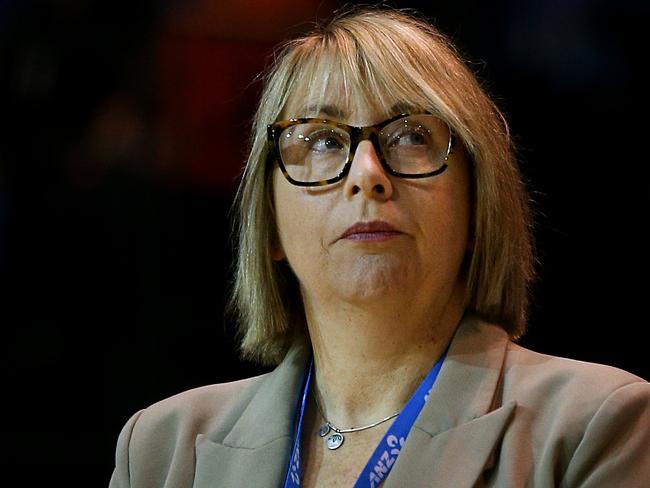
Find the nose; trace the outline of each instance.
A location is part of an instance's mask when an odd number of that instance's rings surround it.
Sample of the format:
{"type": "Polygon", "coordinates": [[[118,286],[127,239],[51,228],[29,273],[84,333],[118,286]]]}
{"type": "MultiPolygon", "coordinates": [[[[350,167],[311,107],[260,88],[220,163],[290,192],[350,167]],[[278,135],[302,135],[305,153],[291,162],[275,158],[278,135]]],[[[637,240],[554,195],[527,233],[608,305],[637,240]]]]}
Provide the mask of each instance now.
{"type": "Polygon", "coordinates": [[[365,140],[359,143],[356,150],[350,170],[345,181],[345,193],[349,198],[361,192],[367,199],[373,199],[386,200],[390,199],[393,190],[391,181],[383,166],[371,141],[365,140]]]}

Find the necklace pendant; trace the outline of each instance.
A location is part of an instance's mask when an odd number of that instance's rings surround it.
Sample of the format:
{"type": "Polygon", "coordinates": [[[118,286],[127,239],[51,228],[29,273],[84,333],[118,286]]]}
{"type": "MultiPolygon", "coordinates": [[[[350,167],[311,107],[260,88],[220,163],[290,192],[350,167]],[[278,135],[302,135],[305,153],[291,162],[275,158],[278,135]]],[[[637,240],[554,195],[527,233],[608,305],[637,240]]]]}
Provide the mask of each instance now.
{"type": "Polygon", "coordinates": [[[334,433],[327,438],[326,443],[328,449],[333,450],[337,449],[342,445],[344,441],[344,437],[342,434],[338,433],[334,433]]]}
{"type": "Polygon", "coordinates": [[[330,427],[328,423],[324,423],[326,424],[321,425],[319,431],[319,436],[321,437],[325,437],[330,431],[330,427]]]}

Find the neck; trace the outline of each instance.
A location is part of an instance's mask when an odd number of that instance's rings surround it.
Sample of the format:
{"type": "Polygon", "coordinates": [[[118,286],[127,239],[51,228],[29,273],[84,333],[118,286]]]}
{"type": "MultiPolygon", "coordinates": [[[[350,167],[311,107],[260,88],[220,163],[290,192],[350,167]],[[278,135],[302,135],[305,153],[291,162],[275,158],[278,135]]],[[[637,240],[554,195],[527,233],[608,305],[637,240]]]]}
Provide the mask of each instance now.
{"type": "Polygon", "coordinates": [[[303,295],[308,326],[314,354],[315,374],[312,378],[314,392],[325,418],[339,428],[356,427],[374,422],[400,411],[435,363],[445,351],[454,334],[465,308],[463,290],[460,286],[444,304],[420,304],[412,298],[402,304],[386,302],[356,307],[348,303],[336,303],[326,299],[327,307],[318,307],[316,302],[303,295]]]}

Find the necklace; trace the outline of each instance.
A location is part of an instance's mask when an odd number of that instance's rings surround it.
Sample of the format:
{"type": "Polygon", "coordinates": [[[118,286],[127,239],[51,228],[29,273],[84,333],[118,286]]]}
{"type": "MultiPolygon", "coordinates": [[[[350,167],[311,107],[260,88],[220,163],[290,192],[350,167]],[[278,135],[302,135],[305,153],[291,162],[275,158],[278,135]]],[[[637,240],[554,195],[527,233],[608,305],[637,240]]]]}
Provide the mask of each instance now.
{"type": "Polygon", "coordinates": [[[322,437],[328,436],[325,442],[328,449],[333,450],[338,449],[343,443],[345,439],[343,433],[355,432],[365,430],[374,427],[395,417],[400,413],[399,411],[383,419],[363,427],[351,427],[347,429],[340,429],[327,420],[323,413],[316,396],[315,391],[311,390],[317,406],[317,408],[321,416],[326,422],[319,427],[319,436],[322,437]],[[331,435],[327,436],[331,431],[335,431],[331,435]]]}

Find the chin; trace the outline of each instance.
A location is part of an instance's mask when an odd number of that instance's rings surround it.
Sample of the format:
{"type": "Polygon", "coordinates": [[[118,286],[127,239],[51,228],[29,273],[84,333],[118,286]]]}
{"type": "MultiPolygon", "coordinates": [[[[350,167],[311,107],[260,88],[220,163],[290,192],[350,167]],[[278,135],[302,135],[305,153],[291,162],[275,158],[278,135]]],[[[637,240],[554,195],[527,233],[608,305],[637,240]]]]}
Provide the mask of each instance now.
{"type": "Polygon", "coordinates": [[[411,266],[396,262],[388,262],[384,259],[379,259],[374,255],[373,259],[364,259],[362,263],[356,263],[345,272],[340,272],[336,277],[336,288],[349,297],[350,301],[356,300],[361,303],[378,299],[384,299],[397,296],[408,287],[412,273],[408,271],[411,266]]]}

